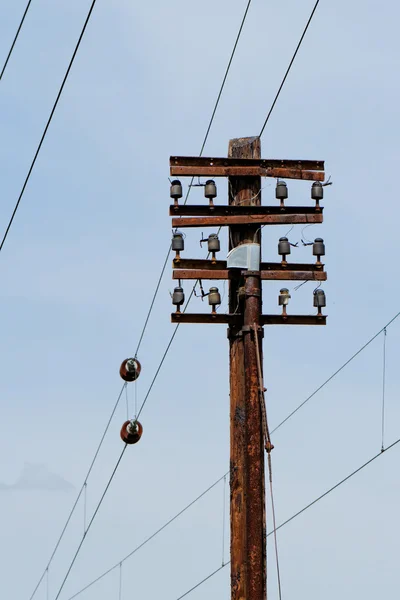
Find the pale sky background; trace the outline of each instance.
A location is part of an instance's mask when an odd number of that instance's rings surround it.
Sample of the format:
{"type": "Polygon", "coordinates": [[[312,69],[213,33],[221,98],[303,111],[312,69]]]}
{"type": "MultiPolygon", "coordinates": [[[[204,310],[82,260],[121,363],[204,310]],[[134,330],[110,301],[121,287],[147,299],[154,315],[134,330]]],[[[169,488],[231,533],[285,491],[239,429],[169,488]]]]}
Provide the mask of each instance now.
{"type": "MultiPolygon", "coordinates": [[[[82,482],[121,386],[118,372],[121,361],[134,352],[170,239],[168,156],[198,154],[245,7],[246,0],[139,2],[99,0],[1,258],[0,482],[9,485],[22,480],[29,483],[1,490],[0,596],[6,600],[28,600],[43,570],[82,482]],[[46,480],[61,477],[59,492],[31,482],[46,480]]],[[[274,427],[399,310],[398,252],[399,78],[398,27],[400,8],[397,2],[322,0],[292,71],[262,139],[263,157],[325,160],[334,185],[326,189],[325,222],[303,232],[310,238],[321,236],[326,240],[328,323],[327,328],[266,328],[264,346],[265,374],[270,425],[274,427]]],[[[128,449],[60,598],[64,600],[118,561],[226,471],[229,459],[228,345],[225,326],[181,326],[142,414],[144,433],[140,444],[128,449]]],[[[393,600],[399,597],[399,447],[395,448],[279,532],[283,598],[393,600]]],[[[382,335],[274,436],[274,474],[277,520],[283,521],[380,450],[382,371],[382,335]]],[[[89,7],[89,0],[34,0],[0,88],[0,227],[5,230],[89,7]]],[[[224,157],[231,137],[257,135],[315,0],[275,2],[253,0],[205,153],[224,157]]],[[[174,600],[221,564],[223,488],[221,484],[123,566],[123,598],[174,600]]],[[[170,292],[173,286],[168,266],[139,355],[143,370],[137,387],[141,403],[172,333],[170,292]]],[[[127,411],[122,401],[88,483],[87,508],[89,518],[123,447],[118,433],[127,411]]],[[[387,331],[386,444],[400,437],[398,346],[400,338],[400,318],[387,331]]],[[[49,600],[53,600],[82,535],[84,506],[80,504],[49,573],[49,600]]],[[[0,57],[5,57],[26,4],[25,0],[0,3],[0,57]]],[[[229,566],[189,596],[229,599],[229,566]]],[[[119,571],[115,571],[81,596],[82,600],[117,600],[119,571]]],[[[312,313],[312,283],[292,292],[291,313],[312,313]]],[[[264,228],[263,259],[277,260],[276,242],[285,228],[264,228]]],[[[310,203],[308,182],[288,182],[292,204],[310,203]]],[[[264,286],[264,312],[277,312],[278,283],[264,286]]],[[[186,257],[205,257],[198,243],[200,231],[188,230],[186,257]]],[[[271,543],[269,547],[269,599],[278,598],[271,543]]],[[[274,203],[274,180],[263,180],[263,204],[274,203]]],[[[291,257],[299,262],[311,260],[311,248],[298,248],[291,257]]],[[[218,202],[226,203],[226,183],[220,180],[218,202]]],[[[194,189],[189,201],[202,201],[202,189],[194,189]]],[[[291,242],[301,239],[300,226],[290,233],[291,242]]],[[[34,598],[47,599],[45,584],[34,598]]],[[[194,298],[191,311],[206,309],[194,298]]],[[[225,560],[230,550],[226,531],[225,560]]],[[[129,390],[133,410],[134,387],[129,390]]]]}

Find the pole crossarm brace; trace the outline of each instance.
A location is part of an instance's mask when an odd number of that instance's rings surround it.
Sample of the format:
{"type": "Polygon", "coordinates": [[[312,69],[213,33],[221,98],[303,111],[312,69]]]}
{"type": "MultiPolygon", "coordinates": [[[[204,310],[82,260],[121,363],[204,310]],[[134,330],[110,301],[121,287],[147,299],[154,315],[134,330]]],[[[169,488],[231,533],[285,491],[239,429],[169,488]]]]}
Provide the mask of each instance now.
{"type": "MultiPolygon", "coordinates": [[[[298,271],[283,269],[281,270],[260,270],[261,280],[272,280],[283,281],[287,280],[300,281],[327,281],[327,273],[323,271],[307,270],[309,271],[298,271]]],[[[173,271],[173,279],[178,280],[196,280],[200,279],[207,280],[228,280],[237,278],[237,274],[234,270],[192,269],[178,269],[173,271]]]]}
{"type": "Polygon", "coordinates": [[[315,213],[295,214],[262,214],[260,210],[255,214],[247,215],[204,217],[177,217],[172,219],[172,228],[198,227],[211,227],[239,225],[281,225],[304,224],[314,224],[323,222],[323,216],[321,212],[314,209],[315,213]]]}
{"type": "Polygon", "coordinates": [[[254,159],[246,159],[233,157],[227,158],[189,157],[182,157],[172,156],[170,159],[170,172],[171,176],[197,176],[218,177],[237,176],[242,177],[257,176],[306,180],[319,181],[324,181],[325,176],[324,169],[324,161],[300,160],[254,159]]]}
{"type": "Polygon", "coordinates": [[[241,217],[248,216],[250,220],[255,216],[261,215],[265,216],[268,215],[275,216],[290,215],[295,216],[304,214],[313,215],[322,213],[323,207],[305,206],[298,206],[294,207],[288,206],[269,206],[217,205],[210,206],[202,205],[178,205],[170,205],[170,216],[174,216],[214,217],[237,216],[241,217]]]}
{"type": "MultiPolygon", "coordinates": [[[[173,259],[173,269],[195,269],[218,270],[227,270],[227,262],[223,260],[193,259],[180,258],[178,259],[173,259]]],[[[308,271],[312,272],[317,271],[319,272],[324,271],[324,263],[316,263],[310,264],[306,263],[272,262],[261,262],[261,271],[308,271]]]]}
{"type": "MultiPolygon", "coordinates": [[[[176,312],[171,314],[171,323],[187,323],[210,324],[221,324],[236,325],[240,323],[242,315],[238,314],[201,313],[180,313],[176,312]]],[[[267,325],[326,325],[326,315],[281,315],[260,315],[260,323],[262,326],[267,325]]]]}

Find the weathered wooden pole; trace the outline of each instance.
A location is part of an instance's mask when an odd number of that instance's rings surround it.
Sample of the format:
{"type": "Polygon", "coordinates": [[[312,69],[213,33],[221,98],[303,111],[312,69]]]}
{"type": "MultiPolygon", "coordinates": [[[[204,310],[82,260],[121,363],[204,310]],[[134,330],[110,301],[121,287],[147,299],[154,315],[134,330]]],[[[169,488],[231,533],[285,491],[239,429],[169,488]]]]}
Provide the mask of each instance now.
{"type": "MultiPolygon", "coordinates": [[[[262,348],[260,321],[262,307],[260,271],[239,271],[230,282],[229,301],[229,312],[242,315],[240,323],[229,327],[230,353],[230,386],[231,462],[231,600],[266,600],[266,551],[264,451],[255,337],[255,328],[262,348]]],[[[254,206],[261,204],[261,177],[229,177],[229,203],[233,205],[254,206]]],[[[260,138],[235,138],[229,142],[229,157],[244,158],[261,158],[260,138]]],[[[229,227],[229,243],[230,249],[246,243],[261,243],[261,228],[256,225],[240,225],[229,227]]]]}

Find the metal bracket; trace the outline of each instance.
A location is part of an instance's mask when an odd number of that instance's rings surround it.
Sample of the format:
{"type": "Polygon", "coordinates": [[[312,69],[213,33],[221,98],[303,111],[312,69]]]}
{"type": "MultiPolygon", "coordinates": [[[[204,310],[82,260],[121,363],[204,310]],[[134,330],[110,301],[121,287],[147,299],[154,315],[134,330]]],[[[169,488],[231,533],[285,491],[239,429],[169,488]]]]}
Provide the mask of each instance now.
{"type": "MultiPolygon", "coordinates": [[[[253,326],[244,325],[241,330],[243,334],[251,333],[255,331],[253,326]]],[[[264,335],[264,330],[262,326],[258,326],[257,329],[258,332],[261,333],[263,339],[264,335]]]]}
{"type": "Polygon", "coordinates": [[[243,333],[242,330],[237,330],[237,329],[232,327],[228,327],[227,332],[227,337],[230,341],[230,339],[241,338],[243,337],[243,333]]]}
{"type": "Polygon", "coordinates": [[[258,288],[249,291],[245,291],[245,296],[248,297],[261,297],[261,293],[260,289],[256,289],[258,288]]]}

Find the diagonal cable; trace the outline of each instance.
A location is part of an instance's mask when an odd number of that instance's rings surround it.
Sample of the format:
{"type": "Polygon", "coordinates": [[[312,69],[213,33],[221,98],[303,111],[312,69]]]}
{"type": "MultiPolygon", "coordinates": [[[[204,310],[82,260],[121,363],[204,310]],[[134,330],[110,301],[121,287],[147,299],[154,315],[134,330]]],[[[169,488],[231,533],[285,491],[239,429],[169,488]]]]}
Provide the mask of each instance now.
{"type": "Polygon", "coordinates": [[[259,136],[261,137],[272,113],[274,109],[283,87],[297,55],[314,15],[319,4],[320,0],[317,0],[312,11],[295,51],[292,57],[288,67],[282,80],[276,95],[262,127],[259,136]]]}
{"type": "MultiPolygon", "coordinates": [[[[382,452],[382,451],[375,455],[366,462],[318,497],[282,523],[274,530],[268,533],[267,536],[268,537],[292,521],[317,503],[339,487],[350,479],[373,462],[398,444],[400,443],[400,438],[399,438],[389,446],[382,452]]],[[[211,578],[228,565],[232,561],[228,561],[225,565],[221,566],[211,573],[182,595],[176,600],[180,600],[189,594],[211,578]]]]}
{"type": "Polygon", "coordinates": [[[125,444],[106,486],[94,512],[86,530],[80,542],[60,587],[56,596],[54,600],[58,600],[58,599],[65,584],[73,567],[82,547],[87,535],[105,497],[118,468],[127,447],[127,444],[125,444]]]}
{"type": "MultiPolygon", "coordinates": [[[[373,336],[348,360],[319,387],[303,402],[274,429],[273,432],[280,428],[288,420],[307,402],[314,396],[337,375],[355,358],[365,349],[400,316],[400,312],[398,312],[390,321],[373,336]]],[[[163,355],[161,362],[151,383],[148,391],[141,406],[138,416],[142,411],[163,363],[166,357],[175,335],[180,324],[178,323],[163,355]]],[[[98,578],[68,600],[70,600],[75,597],[102,578],[118,566],[121,561],[104,573],[98,578]]],[[[197,500],[195,501],[168,522],[167,525],[174,521],[176,518],[197,500]]],[[[192,296],[195,288],[193,288],[183,312],[185,311],[192,296]]],[[[134,552],[125,557],[122,562],[128,558],[142,546],[140,546],[134,550],[134,552]]],[[[274,533],[284,525],[280,525],[270,533],[274,533]]],[[[229,472],[223,475],[212,487],[227,475],[229,472]]],[[[160,532],[156,532],[156,533],[144,543],[146,543],[160,532]]],[[[372,459],[375,460],[378,455],[372,459]]],[[[396,442],[392,446],[398,443],[396,442]]],[[[163,526],[160,531],[164,528],[163,526]]]]}
{"type": "Polygon", "coordinates": [[[309,396],[299,405],[282,421],[270,432],[273,433],[276,431],[304,406],[308,402],[335,377],[349,364],[364,350],[383,332],[400,316],[400,312],[398,312],[387,324],[374,335],[358,350],[343,364],[323,383],[309,396]]]}
{"type": "MultiPolygon", "coordinates": [[[[248,0],[247,4],[240,26],[228,63],[217,97],[200,150],[199,156],[202,156],[219,104],[231,66],[237,47],[248,13],[252,0],[248,0]]],[[[140,337],[136,350],[135,356],[136,357],[143,339],[154,304],[168,261],[171,249],[170,245],[163,265],[149,309],[140,337]]],[[[183,204],[186,205],[193,185],[194,177],[192,177],[183,204]]]]}
{"type": "MultiPolygon", "coordinates": [[[[230,472],[228,471],[218,479],[210,486],[163,525],[132,551],[122,559],[68,599],[73,600],[102,579],[122,564],[176,520],[227,476],[230,472]]],[[[351,478],[385,453],[400,443],[400,438],[399,438],[389,446],[383,452],[381,451],[325,492],[268,533],[267,537],[275,534],[280,529],[311,507],[351,478]]],[[[228,561],[213,573],[214,575],[225,566],[231,563],[228,561]]],[[[190,590],[191,591],[195,589],[210,577],[209,575],[205,580],[190,590]]]]}
{"type": "Polygon", "coordinates": [[[93,0],[85,21],[71,59],[65,74],[60,88],[55,101],[41,138],[22,188],[7,227],[0,245],[0,253],[3,248],[5,242],[13,222],[28,183],[41,149],[49,128],[63,91],[65,84],[67,80],[76,56],[91,16],[97,0],[93,0]]]}
{"type": "Polygon", "coordinates": [[[79,500],[87,485],[87,482],[98,456],[100,450],[111,423],[126,384],[124,384],[118,397],[101,438],[82,485],[79,492],[65,523],[48,562],[29,600],[33,599],[38,589],[47,573],[65,533],[68,526],[78,504],[79,500]]]}
{"type": "Polygon", "coordinates": [[[72,600],[91,587],[125,562],[155,537],[159,534],[182,515],[202,498],[226,477],[227,473],[218,479],[198,496],[181,510],[176,514],[157,530],[140,544],[132,551],[117,563],[88,584],[68,599],[68,600],[72,600]]]}
{"type": "Polygon", "coordinates": [[[31,4],[32,0],[29,0],[26,7],[18,28],[5,61],[0,74],[0,80],[1,80],[3,76],[13,51],[22,27],[31,4]]]}

